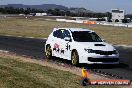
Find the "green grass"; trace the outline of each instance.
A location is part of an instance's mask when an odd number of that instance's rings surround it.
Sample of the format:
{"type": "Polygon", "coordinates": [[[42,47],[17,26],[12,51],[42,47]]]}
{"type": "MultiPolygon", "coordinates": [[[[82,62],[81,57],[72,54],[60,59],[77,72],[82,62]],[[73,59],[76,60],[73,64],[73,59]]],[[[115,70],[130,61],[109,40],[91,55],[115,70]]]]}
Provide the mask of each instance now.
{"type": "MultiPolygon", "coordinates": [[[[84,88],[79,84],[79,80],[77,79],[80,77],[69,72],[57,70],[49,67],[41,66],[42,65],[26,62],[24,62],[18,59],[6,58],[4,58],[0,57],[0,88],[84,88]]],[[[111,88],[111,86],[89,86],[92,88],[111,88]]],[[[117,88],[116,86],[112,86],[112,88],[117,88]]]]}
{"type": "Polygon", "coordinates": [[[113,44],[121,44],[132,45],[132,28],[116,27],[109,26],[93,25],[78,24],[72,23],[59,22],[53,21],[46,21],[44,20],[45,18],[43,20],[41,19],[42,20],[36,19],[38,20],[32,18],[28,19],[21,19],[23,18],[19,19],[20,18],[15,19],[15,18],[10,19],[6,18],[8,19],[1,19],[0,22],[0,34],[3,35],[7,34],[10,35],[19,36],[30,37],[34,37],[39,38],[48,37],[48,35],[52,32],[53,28],[58,27],[72,27],[87,28],[91,28],[89,29],[93,30],[103,38],[107,40],[109,42],[113,44]]]}
{"type": "Polygon", "coordinates": [[[65,72],[57,70],[47,67],[41,66],[36,64],[26,63],[19,61],[18,61],[11,59],[4,58],[0,58],[0,85],[1,85],[6,88],[6,87],[9,88],[22,88],[20,87],[25,88],[53,88],[57,87],[61,88],[76,87],[76,84],[79,85],[75,82],[77,82],[76,79],[77,76],[74,75],[68,72],[65,72]]]}

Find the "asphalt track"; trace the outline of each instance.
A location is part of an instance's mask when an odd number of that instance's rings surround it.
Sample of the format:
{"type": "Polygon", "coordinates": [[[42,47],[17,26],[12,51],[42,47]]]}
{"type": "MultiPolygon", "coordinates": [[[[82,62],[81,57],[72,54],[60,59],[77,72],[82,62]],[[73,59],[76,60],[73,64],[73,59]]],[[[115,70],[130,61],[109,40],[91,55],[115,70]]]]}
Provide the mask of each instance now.
{"type": "MultiPolygon", "coordinates": [[[[46,39],[42,39],[28,38],[17,37],[7,36],[0,36],[0,50],[4,50],[16,53],[18,55],[22,55],[31,57],[37,59],[45,59],[45,55],[44,51],[46,39]]],[[[132,48],[119,47],[119,46],[115,48],[119,51],[120,55],[120,64],[118,65],[91,65],[93,66],[89,65],[84,65],[84,66],[93,71],[108,75],[113,76],[119,78],[128,79],[132,80],[132,48]]],[[[83,66],[82,64],[81,66],[83,66]]]]}

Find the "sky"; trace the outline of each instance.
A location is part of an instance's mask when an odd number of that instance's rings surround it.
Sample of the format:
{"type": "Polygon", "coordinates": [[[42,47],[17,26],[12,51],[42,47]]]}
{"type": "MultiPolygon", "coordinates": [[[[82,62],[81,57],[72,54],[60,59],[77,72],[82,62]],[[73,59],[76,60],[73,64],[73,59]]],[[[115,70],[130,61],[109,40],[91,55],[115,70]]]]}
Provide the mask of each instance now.
{"type": "Polygon", "coordinates": [[[69,7],[83,7],[89,10],[95,11],[98,12],[105,12],[109,11],[110,13],[111,9],[116,9],[116,8],[125,10],[126,13],[132,13],[132,0],[0,0],[0,5],[11,4],[21,4],[32,5],[47,4],[52,4],[63,5],[69,7]]]}

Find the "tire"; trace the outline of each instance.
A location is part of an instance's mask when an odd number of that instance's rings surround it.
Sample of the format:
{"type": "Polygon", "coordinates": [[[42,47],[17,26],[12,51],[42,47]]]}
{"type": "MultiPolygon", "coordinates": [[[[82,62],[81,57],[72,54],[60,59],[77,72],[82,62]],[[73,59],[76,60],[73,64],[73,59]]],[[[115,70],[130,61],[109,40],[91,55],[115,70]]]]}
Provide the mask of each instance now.
{"type": "Polygon", "coordinates": [[[72,65],[77,66],[79,63],[79,56],[77,51],[75,50],[74,50],[71,55],[71,61],[72,65]]]}
{"type": "Polygon", "coordinates": [[[47,59],[51,59],[52,57],[52,52],[51,47],[52,46],[48,45],[46,47],[46,57],[47,59]]]}

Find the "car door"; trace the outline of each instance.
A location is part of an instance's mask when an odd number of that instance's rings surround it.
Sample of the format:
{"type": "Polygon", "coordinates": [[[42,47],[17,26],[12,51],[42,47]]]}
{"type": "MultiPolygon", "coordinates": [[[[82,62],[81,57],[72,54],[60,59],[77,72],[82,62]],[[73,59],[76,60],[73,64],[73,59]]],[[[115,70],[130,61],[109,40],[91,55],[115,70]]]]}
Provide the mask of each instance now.
{"type": "Polygon", "coordinates": [[[54,45],[54,50],[56,54],[56,56],[64,59],[68,59],[67,58],[65,55],[65,46],[66,48],[65,44],[66,46],[65,42],[66,43],[64,39],[64,33],[65,29],[59,29],[57,33],[58,33],[57,36],[57,38],[55,42],[56,42],[54,45]]]}
{"type": "Polygon", "coordinates": [[[54,40],[53,38],[52,47],[53,51],[52,49],[53,53],[53,56],[60,57],[61,57],[60,53],[61,43],[60,44],[61,39],[63,36],[60,30],[57,30],[53,32],[54,40]]]}
{"type": "Polygon", "coordinates": [[[70,32],[69,31],[65,29],[66,30],[61,30],[63,35],[63,37],[61,41],[60,40],[61,46],[61,56],[65,59],[71,60],[70,59],[70,51],[71,53],[70,49],[71,47],[69,43],[72,41],[66,41],[65,38],[67,37],[71,39],[70,32]]]}
{"type": "Polygon", "coordinates": [[[57,57],[59,57],[65,59],[70,59],[69,56],[68,56],[70,52],[70,48],[69,41],[65,41],[64,38],[66,37],[70,37],[70,34],[68,30],[64,29],[58,29],[60,30],[56,30],[53,34],[54,38],[53,47],[53,55],[57,57]]]}

